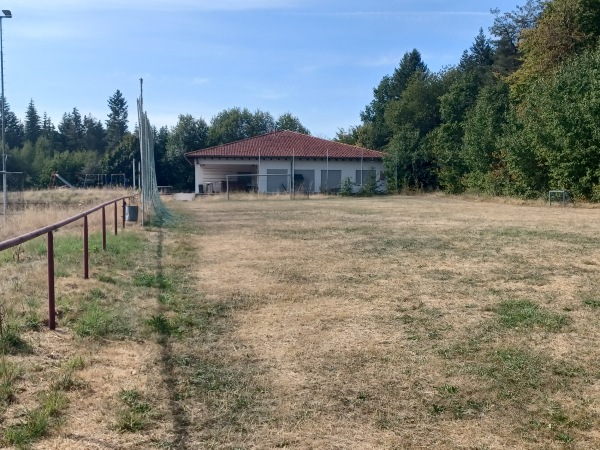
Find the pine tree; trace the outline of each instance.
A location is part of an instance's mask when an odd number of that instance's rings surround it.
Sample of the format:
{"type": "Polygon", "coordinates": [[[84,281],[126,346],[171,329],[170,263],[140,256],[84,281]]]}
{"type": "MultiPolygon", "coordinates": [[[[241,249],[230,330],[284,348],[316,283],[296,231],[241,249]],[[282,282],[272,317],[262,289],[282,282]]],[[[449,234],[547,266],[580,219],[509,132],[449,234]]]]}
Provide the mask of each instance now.
{"type": "Polygon", "coordinates": [[[365,128],[372,135],[367,139],[370,147],[377,149],[382,149],[389,141],[393,133],[389,128],[385,121],[385,112],[388,105],[391,101],[399,100],[414,74],[418,72],[425,74],[429,72],[425,63],[422,61],[420,53],[416,48],[403,56],[398,68],[396,68],[392,76],[385,75],[377,87],[373,90],[374,98],[371,102],[360,115],[363,125],[373,125],[369,128],[365,128]]]}
{"type": "Polygon", "coordinates": [[[108,105],[110,110],[106,124],[106,135],[107,149],[112,150],[118,146],[125,136],[128,130],[128,114],[127,103],[119,89],[117,90],[114,95],[109,98],[108,105]]]}
{"type": "Polygon", "coordinates": [[[9,103],[4,98],[4,102],[0,97],[0,103],[4,105],[3,111],[0,111],[0,119],[3,114],[4,116],[5,124],[5,140],[6,148],[8,149],[20,147],[23,145],[23,140],[24,134],[23,125],[14,113],[10,109],[9,103]]]}
{"type": "Polygon", "coordinates": [[[105,150],[105,137],[106,133],[103,125],[101,121],[96,119],[90,115],[86,115],[83,120],[83,136],[84,146],[86,150],[92,150],[101,156],[105,150]]]}
{"type": "Polygon", "coordinates": [[[42,129],[40,117],[36,109],[34,104],[33,99],[31,99],[27,109],[26,114],[24,126],[24,140],[32,142],[30,143],[35,144],[38,138],[42,133],[42,129]]]}
{"type": "Polygon", "coordinates": [[[73,108],[72,113],[64,113],[61,122],[58,126],[58,129],[60,133],[64,150],[73,152],[78,150],[82,150],[84,146],[83,141],[83,125],[80,113],[77,108],[73,108]]]}

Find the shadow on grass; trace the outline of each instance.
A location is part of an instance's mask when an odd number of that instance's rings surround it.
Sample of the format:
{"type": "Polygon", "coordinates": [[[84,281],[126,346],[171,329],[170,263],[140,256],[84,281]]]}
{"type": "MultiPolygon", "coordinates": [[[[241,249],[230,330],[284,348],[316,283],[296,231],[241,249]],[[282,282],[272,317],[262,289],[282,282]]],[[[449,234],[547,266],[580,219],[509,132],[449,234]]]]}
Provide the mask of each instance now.
{"type": "MultiPolygon", "coordinates": [[[[168,334],[160,333],[159,342],[162,348],[161,358],[163,378],[169,395],[169,406],[172,417],[173,417],[175,438],[171,445],[175,448],[184,450],[188,448],[189,435],[188,431],[189,421],[184,410],[178,401],[178,396],[177,379],[174,371],[172,346],[168,334]]],[[[164,230],[159,228],[157,251],[157,257],[156,280],[165,280],[163,262],[164,234],[164,230]]],[[[163,317],[166,309],[161,300],[164,296],[165,292],[169,287],[166,283],[159,283],[155,286],[160,290],[157,299],[159,306],[159,313],[157,317],[163,317]]]]}

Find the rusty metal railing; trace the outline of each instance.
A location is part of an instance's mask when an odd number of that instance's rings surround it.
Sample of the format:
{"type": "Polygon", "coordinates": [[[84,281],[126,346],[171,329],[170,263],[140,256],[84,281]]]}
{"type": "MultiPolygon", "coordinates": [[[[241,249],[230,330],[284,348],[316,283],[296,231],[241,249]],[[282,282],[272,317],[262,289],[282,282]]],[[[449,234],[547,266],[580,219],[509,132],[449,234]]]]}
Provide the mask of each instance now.
{"type": "Polygon", "coordinates": [[[55,330],[56,324],[55,297],[54,254],[54,241],[53,234],[56,230],[83,218],[83,275],[84,279],[89,279],[89,259],[88,236],[88,216],[98,210],[102,210],[102,248],[106,251],[106,208],[114,204],[114,234],[118,235],[118,203],[122,201],[122,228],[125,229],[125,212],[128,199],[135,197],[135,193],[134,195],[124,196],[101,204],[65,220],[7,240],[0,242],[0,251],[11,248],[46,234],[47,236],[47,256],[48,278],[48,306],[49,312],[48,325],[51,330],[55,330]]]}

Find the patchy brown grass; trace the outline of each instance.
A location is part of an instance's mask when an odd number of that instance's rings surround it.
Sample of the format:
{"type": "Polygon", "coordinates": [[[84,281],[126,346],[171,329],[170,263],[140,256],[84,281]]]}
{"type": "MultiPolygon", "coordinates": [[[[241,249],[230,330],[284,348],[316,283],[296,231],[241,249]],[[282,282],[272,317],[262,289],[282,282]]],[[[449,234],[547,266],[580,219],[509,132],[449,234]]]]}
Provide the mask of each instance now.
{"type": "MultiPolygon", "coordinates": [[[[150,283],[136,283],[136,279],[156,279],[160,258],[156,255],[160,234],[151,229],[143,232],[135,225],[129,223],[125,231],[112,236],[112,209],[108,214],[107,252],[102,251],[98,223],[90,220],[90,280],[83,280],[81,275],[82,244],[81,225],[62,229],[55,234],[56,305],[58,315],[56,332],[47,330],[46,245],[43,237],[24,244],[17,257],[11,249],[0,254],[0,303],[2,368],[9,366],[17,376],[8,377],[0,370],[1,397],[0,402],[0,444],[1,448],[80,449],[119,448],[158,448],[163,442],[175,441],[169,404],[170,394],[164,381],[164,369],[161,359],[162,348],[144,322],[158,310],[158,289],[150,283]],[[47,425],[30,431],[31,418],[43,416],[43,401],[49,394],[66,400],[47,419],[47,425]],[[134,394],[142,400],[132,407],[123,401],[124,393],[134,394]],[[144,410],[138,410],[143,399],[144,410]]],[[[54,198],[53,206],[61,204],[59,219],[66,218],[103,201],[123,195],[123,192],[107,191],[102,195],[82,192],[75,207],[70,209],[68,198],[64,206],[61,198],[54,198]]],[[[26,224],[33,228],[53,222],[43,209],[40,217],[26,224]]]]}
{"type": "Polygon", "coordinates": [[[40,395],[55,389],[68,400],[58,418],[32,447],[42,449],[159,448],[164,449],[309,448],[576,449],[600,448],[599,418],[600,297],[596,286],[600,269],[600,241],[597,235],[598,209],[549,208],[536,204],[516,204],[436,196],[361,199],[316,197],[308,200],[225,201],[215,198],[168,204],[176,213],[169,228],[134,228],[109,241],[109,252],[92,251],[92,280],[82,281],[76,228],[57,237],[59,330],[51,333],[41,323],[45,317],[44,256],[37,246],[27,247],[19,261],[0,253],[0,292],[6,317],[11,316],[25,345],[4,353],[0,366],[12,383],[0,394],[1,442],[6,445],[6,429],[23,421],[40,403],[40,395]]]}
{"type": "Polygon", "coordinates": [[[600,448],[598,429],[598,357],[600,300],[596,288],[600,267],[600,241],[597,235],[598,209],[550,208],[539,205],[518,205],[432,196],[374,199],[317,199],[313,201],[198,201],[175,206],[193,215],[195,233],[187,238],[197,249],[198,290],[203,308],[214,308],[214,326],[195,336],[195,345],[175,349],[184,359],[175,367],[178,379],[189,381],[180,387],[183,406],[189,420],[189,448],[457,448],[473,449],[544,448],[600,448]]]}

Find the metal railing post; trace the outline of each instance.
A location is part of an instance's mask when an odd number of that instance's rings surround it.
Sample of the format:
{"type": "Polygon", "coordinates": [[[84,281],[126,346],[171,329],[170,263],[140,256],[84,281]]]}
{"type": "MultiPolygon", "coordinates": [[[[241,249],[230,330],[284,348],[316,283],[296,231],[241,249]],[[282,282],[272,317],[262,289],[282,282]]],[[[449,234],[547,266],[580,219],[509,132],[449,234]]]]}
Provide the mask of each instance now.
{"type": "MultiPolygon", "coordinates": [[[[115,205],[115,218],[119,200],[123,199],[125,208],[125,198],[126,197],[104,203],[70,218],[19,236],[0,242],[0,252],[17,246],[23,243],[47,234],[47,261],[48,283],[48,306],[49,312],[48,325],[51,330],[55,330],[56,324],[55,293],[55,272],[54,249],[54,242],[53,235],[54,231],[83,218],[84,220],[84,255],[83,270],[85,279],[89,279],[89,224],[88,215],[101,209],[102,211],[102,239],[103,249],[106,250],[106,213],[105,208],[112,203],[115,205]]],[[[128,196],[127,199],[135,196],[128,196]]],[[[116,217],[114,222],[117,224],[116,217]]]]}
{"type": "Polygon", "coordinates": [[[103,250],[106,250],[106,214],[105,207],[102,207],[102,242],[103,250]]]}
{"type": "Polygon", "coordinates": [[[123,199],[122,212],[122,228],[124,231],[125,227],[125,222],[126,208],[126,204],[127,204],[125,199],[123,199]]]}
{"type": "Polygon", "coordinates": [[[87,214],[84,218],[84,229],[83,234],[84,246],[83,251],[84,249],[84,262],[83,266],[84,272],[84,279],[89,279],[89,250],[88,227],[88,217],[87,214]]]}
{"type": "Polygon", "coordinates": [[[116,236],[118,233],[118,221],[117,214],[118,208],[116,200],[114,203],[114,235],[116,236]]]}
{"type": "Polygon", "coordinates": [[[55,294],[54,271],[54,252],[53,231],[48,232],[47,249],[48,280],[48,300],[49,316],[48,325],[50,330],[54,330],[56,326],[55,321],[56,312],[55,309],[55,294]]]}

